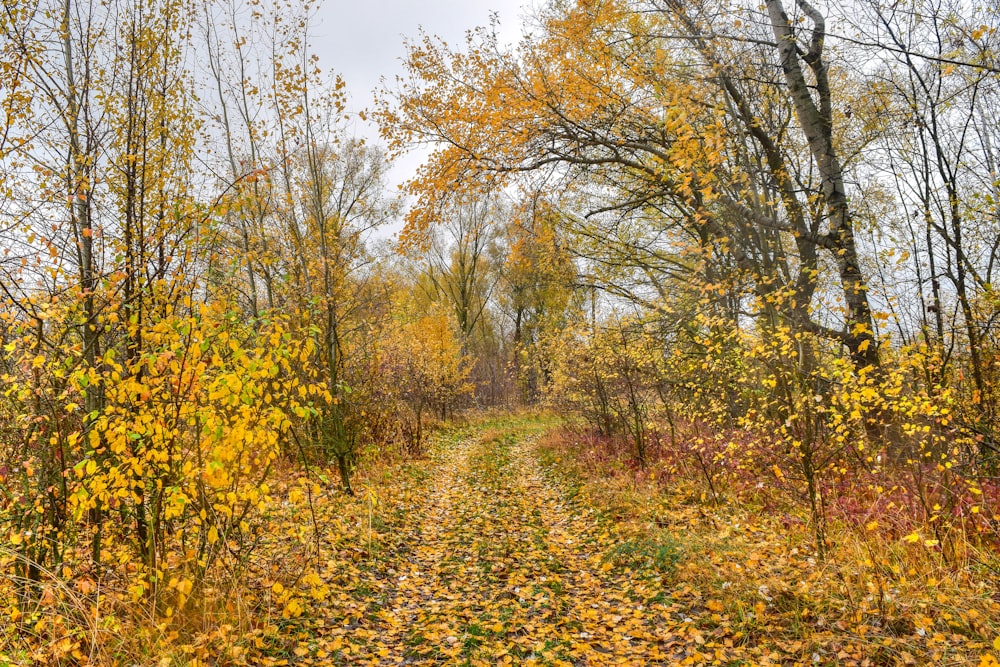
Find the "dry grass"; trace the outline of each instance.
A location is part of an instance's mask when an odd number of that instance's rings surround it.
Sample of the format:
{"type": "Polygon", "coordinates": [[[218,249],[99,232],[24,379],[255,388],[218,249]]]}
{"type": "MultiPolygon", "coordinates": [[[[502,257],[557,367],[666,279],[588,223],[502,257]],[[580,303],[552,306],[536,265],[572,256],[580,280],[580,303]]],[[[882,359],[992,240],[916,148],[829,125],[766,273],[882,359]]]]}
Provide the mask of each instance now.
{"type": "Polygon", "coordinates": [[[765,656],[771,647],[785,654],[806,656],[816,664],[972,664],[991,659],[1000,630],[1000,603],[995,552],[952,531],[956,556],[946,562],[940,550],[921,541],[911,542],[879,530],[830,522],[825,559],[818,556],[806,513],[790,505],[762,507],[751,499],[729,498],[717,505],[698,476],[673,475],[666,482],[653,463],[645,472],[630,464],[626,453],[614,447],[602,449],[600,443],[571,430],[554,431],[539,443],[539,456],[589,502],[601,508],[621,529],[636,536],[667,535],[679,541],[684,553],[668,592],[691,601],[688,613],[707,633],[724,629],[739,641],[760,647],[765,656]]]}

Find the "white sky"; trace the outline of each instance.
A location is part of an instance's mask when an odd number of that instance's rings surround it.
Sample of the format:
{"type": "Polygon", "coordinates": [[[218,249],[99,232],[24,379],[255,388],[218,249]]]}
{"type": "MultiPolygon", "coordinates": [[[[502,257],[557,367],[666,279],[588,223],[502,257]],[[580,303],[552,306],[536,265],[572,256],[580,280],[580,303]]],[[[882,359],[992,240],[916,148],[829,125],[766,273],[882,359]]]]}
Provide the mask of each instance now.
{"type": "Polygon", "coordinates": [[[319,5],[312,29],[314,50],[319,56],[324,69],[336,71],[344,77],[355,110],[370,106],[372,92],[383,76],[389,81],[402,72],[401,59],[404,55],[403,38],[416,39],[421,26],[428,34],[439,36],[453,46],[460,46],[468,29],[488,24],[491,12],[496,12],[500,20],[500,37],[503,42],[516,41],[520,34],[522,0],[426,0],[422,2],[411,0],[323,0],[319,5]]]}

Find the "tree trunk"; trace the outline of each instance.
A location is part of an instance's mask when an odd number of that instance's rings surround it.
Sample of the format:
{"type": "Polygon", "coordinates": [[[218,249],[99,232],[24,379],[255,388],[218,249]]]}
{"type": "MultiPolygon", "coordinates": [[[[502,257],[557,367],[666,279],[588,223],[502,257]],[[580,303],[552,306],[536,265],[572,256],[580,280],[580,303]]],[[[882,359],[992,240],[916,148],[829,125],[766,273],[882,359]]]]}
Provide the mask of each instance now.
{"type": "Polygon", "coordinates": [[[812,156],[819,172],[829,228],[823,241],[834,255],[847,310],[845,342],[856,366],[860,368],[879,365],[878,348],[874,335],[874,323],[867,295],[868,285],[861,270],[853,226],[853,219],[846,191],[843,169],[833,142],[832,99],[827,66],[823,56],[825,21],[821,13],[805,0],[797,0],[798,5],[813,23],[808,51],[802,53],[781,0],[766,0],[783,72],[800,127],[804,133],[812,156]],[[809,85],[802,67],[803,61],[813,73],[815,86],[809,85]]]}

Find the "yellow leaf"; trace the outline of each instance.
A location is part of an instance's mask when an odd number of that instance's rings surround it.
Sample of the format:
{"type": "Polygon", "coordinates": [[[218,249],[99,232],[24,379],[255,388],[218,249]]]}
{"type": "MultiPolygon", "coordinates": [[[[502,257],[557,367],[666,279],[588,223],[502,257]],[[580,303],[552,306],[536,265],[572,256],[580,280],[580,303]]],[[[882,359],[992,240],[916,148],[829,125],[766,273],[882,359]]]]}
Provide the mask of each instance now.
{"type": "Polygon", "coordinates": [[[295,600],[291,600],[285,607],[281,615],[285,618],[294,618],[299,616],[303,611],[302,606],[295,600]]]}
{"type": "Polygon", "coordinates": [[[213,525],[209,530],[207,538],[209,544],[214,544],[219,541],[219,536],[217,528],[213,525]]]}
{"type": "Polygon", "coordinates": [[[910,543],[916,543],[920,541],[921,537],[916,531],[902,538],[906,541],[910,543]]]}

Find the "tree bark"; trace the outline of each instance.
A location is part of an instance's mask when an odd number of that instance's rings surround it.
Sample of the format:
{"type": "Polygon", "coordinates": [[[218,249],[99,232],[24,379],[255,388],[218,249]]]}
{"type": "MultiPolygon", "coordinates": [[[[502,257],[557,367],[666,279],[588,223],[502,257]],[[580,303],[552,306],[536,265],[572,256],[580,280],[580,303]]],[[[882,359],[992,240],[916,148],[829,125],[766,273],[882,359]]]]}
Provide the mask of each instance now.
{"type": "Polygon", "coordinates": [[[832,100],[828,68],[823,56],[825,36],[825,20],[821,13],[805,0],[796,0],[797,4],[813,23],[808,50],[803,52],[799,45],[781,0],[765,0],[768,10],[784,76],[800,127],[804,133],[812,156],[819,172],[828,220],[829,231],[825,235],[826,245],[833,250],[846,306],[846,342],[855,365],[862,367],[879,365],[878,349],[871,309],[867,297],[868,285],[861,270],[853,226],[853,217],[845,186],[843,168],[833,142],[832,100]],[[802,63],[808,66],[814,78],[814,85],[810,87],[802,63]],[[810,88],[815,88],[815,100],[810,88]]]}

